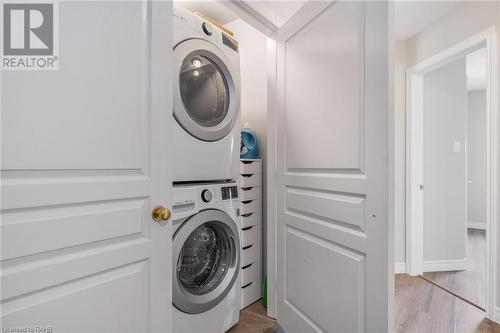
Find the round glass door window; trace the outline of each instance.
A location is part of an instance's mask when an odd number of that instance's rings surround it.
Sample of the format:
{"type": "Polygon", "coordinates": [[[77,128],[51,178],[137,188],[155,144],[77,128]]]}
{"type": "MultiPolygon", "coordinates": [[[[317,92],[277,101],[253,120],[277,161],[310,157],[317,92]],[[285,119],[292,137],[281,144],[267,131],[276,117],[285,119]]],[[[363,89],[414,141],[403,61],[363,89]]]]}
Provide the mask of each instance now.
{"type": "Polygon", "coordinates": [[[176,308],[183,312],[192,314],[205,312],[216,306],[232,290],[238,277],[240,256],[240,247],[237,224],[229,215],[222,211],[214,209],[206,209],[192,216],[183,223],[175,233],[173,237],[173,270],[174,274],[173,285],[173,303],[176,308]]]}
{"type": "Polygon", "coordinates": [[[189,116],[198,124],[205,127],[212,127],[221,123],[225,118],[228,112],[230,95],[228,85],[223,73],[216,63],[208,58],[196,53],[192,53],[185,58],[180,69],[179,80],[179,88],[182,101],[189,116]]]}
{"type": "Polygon", "coordinates": [[[233,255],[233,246],[226,230],[215,223],[208,222],[199,226],[188,236],[183,245],[178,258],[177,267],[177,278],[184,289],[188,292],[194,295],[204,295],[214,290],[223,280],[231,264],[234,260],[233,255]]]}

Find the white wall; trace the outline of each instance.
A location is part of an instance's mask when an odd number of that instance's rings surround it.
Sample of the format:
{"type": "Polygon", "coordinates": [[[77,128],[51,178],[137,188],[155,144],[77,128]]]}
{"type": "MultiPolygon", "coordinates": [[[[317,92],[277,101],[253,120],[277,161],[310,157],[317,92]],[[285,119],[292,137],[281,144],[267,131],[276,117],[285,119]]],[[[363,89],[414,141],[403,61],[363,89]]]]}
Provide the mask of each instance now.
{"type": "Polygon", "coordinates": [[[424,271],[428,271],[426,262],[464,262],[465,258],[466,213],[465,172],[466,163],[465,154],[466,115],[467,105],[465,58],[461,57],[424,75],[424,120],[423,124],[424,134],[424,224],[423,228],[424,260],[424,271]],[[458,151],[454,149],[457,142],[460,146],[458,151]]]}
{"type": "MultiPolygon", "coordinates": [[[[248,121],[256,132],[258,139],[260,156],[263,160],[263,185],[265,190],[266,186],[266,173],[267,131],[267,105],[268,101],[267,96],[268,89],[267,84],[267,37],[263,34],[242,20],[238,19],[224,25],[234,32],[235,36],[239,43],[241,82],[241,125],[248,121]]],[[[264,189],[262,200],[262,220],[263,240],[266,239],[266,192],[264,189]]],[[[265,274],[267,265],[266,260],[266,247],[267,243],[264,241],[262,243],[263,255],[263,274],[265,274]]]]}
{"type": "Polygon", "coordinates": [[[408,40],[408,64],[413,65],[459,42],[492,26],[497,23],[499,19],[497,15],[498,5],[497,1],[466,1],[462,5],[445,16],[415,36],[408,40]]]}
{"type": "Polygon", "coordinates": [[[468,114],[467,118],[468,134],[468,164],[467,177],[469,181],[468,190],[468,221],[470,227],[478,228],[486,228],[486,174],[487,172],[486,163],[486,91],[485,90],[468,91],[468,106],[467,110],[468,114]]]}
{"type": "MultiPolygon", "coordinates": [[[[406,42],[408,48],[407,53],[407,65],[411,66],[477,33],[495,25],[497,30],[497,45],[500,45],[500,3],[496,1],[470,1],[464,3],[459,7],[445,16],[423,31],[406,42]]],[[[497,290],[497,299],[496,306],[498,311],[497,318],[500,322],[500,287],[497,290]]],[[[404,136],[395,137],[395,142],[404,140],[404,136]]],[[[500,274],[497,274],[497,283],[500,286],[500,274]]],[[[500,228],[496,228],[498,233],[497,238],[500,239],[500,228]]],[[[500,77],[500,66],[497,66],[497,73],[500,77]]],[[[498,256],[497,266],[500,267],[500,256],[498,256]]],[[[498,87],[497,96],[500,95],[500,84],[498,87]]],[[[500,154],[500,141],[497,145],[500,154]]],[[[500,183],[496,185],[500,191],[500,183]]],[[[500,205],[500,197],[498,200],[497,205],[500,205]]],[[[402,156],[395,156],[398,158],[405,158],[402,156]]],[[[394,186],[398,187],[397,182],[394,186]]]]}

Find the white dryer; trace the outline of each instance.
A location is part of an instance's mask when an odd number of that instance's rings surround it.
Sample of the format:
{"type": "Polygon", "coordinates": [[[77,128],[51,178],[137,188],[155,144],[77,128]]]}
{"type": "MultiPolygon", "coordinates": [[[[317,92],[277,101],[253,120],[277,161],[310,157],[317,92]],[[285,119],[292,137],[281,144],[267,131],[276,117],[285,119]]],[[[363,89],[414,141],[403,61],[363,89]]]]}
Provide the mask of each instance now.
{"type": "Polygon", "coordinates": [[[173,27],[174,33],[173,102],[173,115],[175,119],[173,131],[173,181],[177,182],[233,179],[237,177],[240,145],[240,72],[237,41],[209,22],[183,8],[175,6],[173,27]]]}
{"type": "Polygon", "coordinates": [[[233,182],[215,184],[211,183],[173,187],[173,275],[172,279],[173,305],[173,332],[208,333],[224,333],[239,321],[240,291],[240,280],[239,267],[240,263],[239,206],[237,185],[233,182]]]}

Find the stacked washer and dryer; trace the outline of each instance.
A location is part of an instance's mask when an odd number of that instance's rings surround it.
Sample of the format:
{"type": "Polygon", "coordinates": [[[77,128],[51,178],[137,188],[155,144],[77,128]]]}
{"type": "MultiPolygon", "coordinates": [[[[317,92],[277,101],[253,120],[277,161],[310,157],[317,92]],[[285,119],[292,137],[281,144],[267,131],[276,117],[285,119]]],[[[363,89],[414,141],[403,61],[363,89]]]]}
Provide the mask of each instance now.
{"type": "Polygon", "coordinates": [[[173,190],[173,310],[173,332],[225,332],[239,321],[240,289],[240,231],[238,188],[236,182],[239,165],[240,129],[239,95],[240,91],[239,60],[237,41],[214,25],[200,17],[182,8],[174,6],[174,24],[173,113],[174,117],[173,190]]]}

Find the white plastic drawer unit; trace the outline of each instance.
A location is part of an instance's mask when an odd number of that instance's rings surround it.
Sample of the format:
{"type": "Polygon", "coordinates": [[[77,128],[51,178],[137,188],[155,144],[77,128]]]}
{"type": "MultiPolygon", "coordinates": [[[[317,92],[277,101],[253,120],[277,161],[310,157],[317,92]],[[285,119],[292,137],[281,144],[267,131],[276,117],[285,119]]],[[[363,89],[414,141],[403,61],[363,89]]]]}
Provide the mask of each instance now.
{"type": "Polygon", "coordinates": [[[259,224],[261,224],[261,212],[259,211],[257,212],[249,213],[242,215],[241,215],[240,219],[241,223],[241,227],[242,229],[248,227],[259,224]]]}
{"type": "Polygon", "coordinates": [[[262,161],[258,160],[241,160],[240,163],[240,175],[261,173],[262,167],[262,161]]]}
{"type": "Polygon", "coordinates": [[[241,265],[241,267],[244,267],[250,264],[261,260],[260,255],[261,257],[261,248],[260,239],[259,242],[251,245],[246,246],[242,248],[241,265]]]}
{"type": "Polygon", "coordinates": [[[261,232],[261,226],[259,225],[256,225],[248,227],[242,229],[241,232],[241,246],[244,248],[250,245],[255,244],[260,244],[261,232]]]}
{"type": "Polygon", "coordinates": [[[261,273],[261,261],[251,263],[241,268],[241,286],[244,286],[258,279],[261,273]]]}
{"type": "Polygon", "coordinates": [[[254,174],[250,175],[240,175],[239,179],[240,185],[240,187],[244,188],[247,187],[252,187],[261,186],[261,174],[254,174]]]}
{"type": "Polygon", "coordinates": [[[245,215],[250,213],[254,213],[260,211],[261,211],[261,200],[253,200],[249,201],[241,201],[240,212],[241,215],[245,215]]]}
{"type": "Polygon", "coordinates": [[[262,160],[240,160],[239,193],[240,199],[241,243],[241,266],[240,270],[241,280],[241,308],[246,307],[260,298],[262,293],[262,257],[262,225],[262,160]]]}
{"type": "Polygon", "coordinates": [[[261,283],[262,279],[259,274],[257,279],[245,285],[242,285],[241,290],[241,302],[240,307],[241,309],[246,307],[251,304],[257,300],[261,297],[262,281],[261,283]]]}
{"type": "Polygon", "coordinates": [[[248,187],[246,188],[240,188],[240,201],[246,201],[258,199],[261,199],[261,194],[262,188],[260,187],[248,187]]]}

